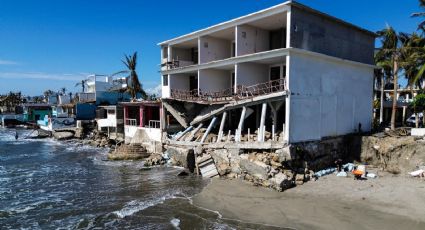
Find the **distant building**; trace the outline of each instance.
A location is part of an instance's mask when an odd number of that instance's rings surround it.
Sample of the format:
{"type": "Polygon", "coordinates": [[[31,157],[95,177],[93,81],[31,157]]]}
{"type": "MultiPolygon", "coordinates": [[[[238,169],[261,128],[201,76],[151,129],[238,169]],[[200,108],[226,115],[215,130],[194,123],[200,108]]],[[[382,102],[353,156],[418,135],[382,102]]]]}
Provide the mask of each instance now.
{"type": "Polygon", "coordinates": [[[50,117],[52,113],[52,109],[50,104],[23,104],[22,106],[23,110],[23,114],[24,118],[23,117],[24,122],[28,122],[37,123],[38,120],[43,120],[46,115],[50,117]]]}
{"type": "Polygon", "coordinates": [[[124,116],[123,107],[120,105],[116,105],[114,106],[98,106],[96,113],[96,118],[98,130],[103,132],[107,134],[109,138],[120,141],[124,140],[124,116]]]}
{"type": "Polygon", "coordinates": [[[124,92],[127,87],[127,79],[124,77],[119,77],[115,78],[110,76],[102,75],[89,75],[84,82],[84,91],[78,94],[79,98],[79,102],[84,103],[94,103],[97,105],[115,105],[119,102],[124,101],[129,101],[130,95],[124,92]]]}

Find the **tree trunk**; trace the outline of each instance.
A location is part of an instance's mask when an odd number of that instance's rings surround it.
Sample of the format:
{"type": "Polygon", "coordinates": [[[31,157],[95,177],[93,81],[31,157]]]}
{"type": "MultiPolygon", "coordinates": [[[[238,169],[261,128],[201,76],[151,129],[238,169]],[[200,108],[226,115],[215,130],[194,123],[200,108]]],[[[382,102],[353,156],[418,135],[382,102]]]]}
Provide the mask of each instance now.
{"type": "Polygon", "coordinates": [[[381,85],[380,100],[380,116],[379,120],[380,122],[380,126],[383,122],[384,105],[384,73],[382,73],[381,81],[381,85]]]}
{"type": "Polygon", "coordinates": [[[416,122],[415,127],[418,128],[419,128],[419,114],[416,110],[416,107],[415,110],[415,124],[416,122]]]}
{"type": "Polygon", "coordinates": [[[395,130],[396,115],[397,107],[397,98],[398,80],[398,63],[397,59],[395,59],[393,65],[394,63],[393,74],[393,85],[394,83],[393,100],[392,111],[391,120],[391,130],[395,130]]]}

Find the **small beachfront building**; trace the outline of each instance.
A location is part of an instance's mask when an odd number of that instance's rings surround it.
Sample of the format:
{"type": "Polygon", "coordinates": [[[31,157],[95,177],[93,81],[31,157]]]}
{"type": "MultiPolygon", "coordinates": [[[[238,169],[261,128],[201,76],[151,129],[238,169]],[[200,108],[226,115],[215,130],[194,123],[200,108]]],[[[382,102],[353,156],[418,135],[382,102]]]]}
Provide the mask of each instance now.
{"type": "MultiPolygon", "coordinates": [[[[143,101],[139,102],[124,102],[119,104],[123,106],[124,116],[124,127],[125,143],[130,144],[141,144],[148,143],[152,146],[155,146],[150,143],[156,143],[160,144],[162,140],[162,130],[161,119],[162,109],[160,101],[143,101]]],[[[152,152],[157,152],[155,151],[149,151],[152,152]]]]}
{"type": "Polygon", "coordinates": [[[107,134],[109,139],[120,140],[120,141],[124,139],[124,115],[122,106],[118,105],[119,106],[99,106],[96,111],[96,119],[98,130],[107,134]]]}
{"type": "Polygon", "coordinates": [[[50,104],[24,104],[22,105],[23,111],[23,121],[26,122],[38,122],[36,121],[43,119],[47,114],[47,116],[51,116],[52,112],[52,109],[50,104]]]}

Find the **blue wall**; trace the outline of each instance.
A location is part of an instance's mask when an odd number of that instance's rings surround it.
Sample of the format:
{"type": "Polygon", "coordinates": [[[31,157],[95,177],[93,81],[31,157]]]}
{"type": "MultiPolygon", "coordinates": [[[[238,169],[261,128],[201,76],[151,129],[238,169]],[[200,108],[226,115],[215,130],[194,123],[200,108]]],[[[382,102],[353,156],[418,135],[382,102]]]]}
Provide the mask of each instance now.
{"type": "Polygon", "coordinates": [[[76,107],[76,119],[79,120],[94,120],[96,116],[96,105],[90,104],[77,104],[76,107]]]}
{"type": "Polygon", "coordinates": [[[130,101],[131,97],[128,93],[110,92],[96,92],[96,105],[115,105],[119,103],[117,102],[121,102],[130,101]]]}

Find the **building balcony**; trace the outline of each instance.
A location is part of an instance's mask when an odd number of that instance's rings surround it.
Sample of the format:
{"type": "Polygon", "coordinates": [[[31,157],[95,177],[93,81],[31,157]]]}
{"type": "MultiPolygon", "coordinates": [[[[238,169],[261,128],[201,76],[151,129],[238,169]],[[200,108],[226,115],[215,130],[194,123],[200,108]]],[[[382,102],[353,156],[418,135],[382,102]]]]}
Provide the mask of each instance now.
{"type": "Polygon", "coordinates": [[[282,92],[286,90],[285,83],[285,79],[274,80],[249,86],[239,85],[234,89],[230,88],[216,91],[212,91],[192,90],[191,91],[185,90],[171,89],[171,94],[170,98],[178,100],[186,101],[203,102],[201,101],[210,102],[225,102],[229,101],[246,99],[251,98],[258,96],[266,95],[279,92],[282,92]]]}
{"type": "Polygon", "coordinates": [[[166,61],[161,64],[161,71],[166,71],[183,67],[195,65],[195,62],[191,61],[183,60],[174,60],[170,61],[166,61]]]}
{"type": "Polygon", "coordinates": [[[88,102],[96,102],[96,93],[79,93],[79,102],[85,103],[88,102]]]}

